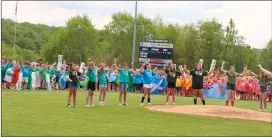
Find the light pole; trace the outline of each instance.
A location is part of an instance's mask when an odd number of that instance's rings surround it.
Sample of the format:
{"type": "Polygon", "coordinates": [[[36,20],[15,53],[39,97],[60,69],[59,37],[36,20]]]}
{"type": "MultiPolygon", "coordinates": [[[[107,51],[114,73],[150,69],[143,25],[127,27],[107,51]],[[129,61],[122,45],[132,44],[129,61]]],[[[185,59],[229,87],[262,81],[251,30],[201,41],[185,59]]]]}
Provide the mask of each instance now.
{"type": "Polygon", "coordinates": [[[17,18],[17,11],[18,5],[18,1],[16,2],[15,15],[16,19],[15,26],[15,32],[14,43],[13,47],[14,53],[13,52],[14,55],[13,56],[14,60],[16,55],[15,54],[16,54],[15,50],[16,40],[16,32],[17,34],[16,30],[17,18]]]}
{"type": "Polygon", "coordinates": [[[136,26],[137,12],[137,0],[136,0],[135,9],[134,24],[134,29],[133,40],[133,44],[132,59],[132,69],[135,69],[135,51],[136,37],[136,26]]]}

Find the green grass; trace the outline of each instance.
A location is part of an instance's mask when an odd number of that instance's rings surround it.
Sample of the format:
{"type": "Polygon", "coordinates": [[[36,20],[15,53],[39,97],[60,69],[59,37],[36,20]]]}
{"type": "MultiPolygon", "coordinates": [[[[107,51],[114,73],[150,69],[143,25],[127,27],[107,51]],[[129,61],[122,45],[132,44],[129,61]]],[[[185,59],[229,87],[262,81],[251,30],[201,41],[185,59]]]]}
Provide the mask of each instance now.
{"type": "MultiPolygon", "coordinates": [[[[128,94],[128,100],[129,106],[118,106],[118,93],[108,93],[105,103],[107,105],[103,107],[97,105],[98,99],[98,91],[94,96],[96,107],[92,108],[85,108],[84,105],[87,91],[78,91],[78,108],[66,108],[67,95],[67,91],[9,91],[6,90],[2,92],[2,135],[6,136],[88,136],[156,136],[201,136],[233,136],[237,135],[252,136],[272,136],[271,123],[255,121],[235,119],[229,119],[214,117],[198,116],[150,111],[143,108],[140,104],[141,95],[132,93],[128,94]]],[[[258,110],[259,103],[255,101],[236,101],[236,107],[258,110]]],[[[193,104],[192,98],[186,97],[177,97],[176,105],[182,105],[193,104]]],[[[166,98],[161,95],[152,95],[152,104],[163,104],[166,98]]],[[[207,99],[207,104],[211,105],[224,105],[224,100],[214,99],[207,99]]],[[[271,102],[268,106],[271,113],[271,102]]],[[[200,105],[200,101],[197,103],[200,105]]]]}

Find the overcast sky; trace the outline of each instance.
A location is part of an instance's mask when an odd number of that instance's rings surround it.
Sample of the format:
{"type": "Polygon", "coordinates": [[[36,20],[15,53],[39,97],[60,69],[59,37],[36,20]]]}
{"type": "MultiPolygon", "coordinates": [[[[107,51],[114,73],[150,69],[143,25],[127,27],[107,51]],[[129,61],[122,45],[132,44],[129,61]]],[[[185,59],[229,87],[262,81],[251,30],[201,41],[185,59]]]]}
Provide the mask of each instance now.
{"type": "MultiPolygon", "coordinates": [[[[138,12],[143,14],[148,17],[153,18],[158,15],[162,16],[165,21],[174,23],[176,22],[182,25],[188,23],[200,20],[212,19],[214,17],[221,23],[226,26],[230,18],[233,18],[240,35],[245,36],[247,43],[256,48],[264,48],[267,42],[271,39],[272,11],[272,2],[266,1],[212,1],[190,1],[138,1],[138,12]]],[[[135,1],[55,1],[19,1],[18,8],[18,22],[22,22],[26,21],[32,23],[38,23],[57,26],[64,26],[69,17],[79,14],[86,14],[91,18],[93,23],[97,29],[102,29],[111,19],[112,14],[119,11],[126,11],[132,13],[134,16],[134,11],[135,1]]],[[[16,1],[2,1],[2,18],[10,18],[15,20],[15,9],[16,1]]]]}

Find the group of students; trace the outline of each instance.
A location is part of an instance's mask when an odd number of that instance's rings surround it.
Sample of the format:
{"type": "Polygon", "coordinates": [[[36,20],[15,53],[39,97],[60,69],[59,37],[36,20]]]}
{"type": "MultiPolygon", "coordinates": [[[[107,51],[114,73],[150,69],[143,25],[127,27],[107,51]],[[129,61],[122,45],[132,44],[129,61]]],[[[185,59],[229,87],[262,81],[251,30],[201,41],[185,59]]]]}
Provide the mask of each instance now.
{"type": "Polygon", "coordinates": [[[57,90],[63,88],[62,86],[61,88],[58,81],[61,74],[66,72],[64,67],[58,71],[57,66],[56,64],[50,65],[44,64],[42,60],[41,59],[36,62],[29,63],[28,61],[24,62],[23,60],[17,61],[11,61],[11,60],[4,57],[2,57],[1,68],[1,75],[2,89],[15,89],[19,90],[36,89],[52,89],[50,88],[57,89],[57,90]]]}
{"type": "Polygon", "coordinates": [[[181,90],[185,94],[192,89],[194,98],[194,104],[197,104],[197,97],[200,97],[203,105],[206,105],[204,94],[205,83],[227,83],[227,90],[226,105],[228,106],[230,99],[231,101],[231,106],[234,106],[235,94],[239,93],[242,99],[260,99],[260,110],[266,111],[266,103],[265,96],[268,90],[267,86],[272,83],[270,81],[272,73],[264,69],[259,65],[260,70],[261,70],[259,75],[257,75],[245,67],[244,71],[240,74],[236,72],[234,66],[230,67],[229,71],[224,70],[224,63],[222,63],[221,71],[223,74],[218,70],[208,72],[203,70],[201,64],[196,64],[193,70],[188,70],[187,65],[183,65],[183,69],[176,69],[176,65],[168,62],[160,71],[156,66],[153,70],[151,64],[146,63],[142,64],[141,68],[135,70],[129,69],[127,64],[120,65],[114,64],[111,66],[101,63],[98,66],[89,59],[88,64],[84,71],[80,70],[80,65],[71,63],[67,64],[64,62],[60,69],[57,69],[57,64],[50,65],[44,64],[42,60],[32,63],[20,61],[12,61],[2,56],[1,73],[2,85],[2,89],[9,88],[13,89],[20,84],[22,89],[50,89],[48,88],[62,89],[69,88],[69,93],[67,103],[67,107],[70,107],[72,95],[74,107],[77,107],[76,96],[76,92],[80,82],[78,77],[84,75],[88,77],[87,89],[88,93],[86,100],[85,106],[90,107],[94,106],[93,101],[93,92],[98,88],[100,92],[99,97],[99,105],[103,106],[105,105],[106,91],[111,89],[109,87],[115,87],[120,91],[119,96],[119,105],[127,105],[127,93],[129,80],[132,79],[134,90],[139,93],[142,88],[144,93],[141,99],[141,105],[143,105],[145,99],[147,96],[147,103],[151,105],[151,91],[154,86],[151,81],[156,77],[162,79],[163,79],[163,87],[165,87],[166,95],[166,103],[167,105],[171,94],[172,96],[172,104],[175,104],[176,95],[182,94],[181,90]],[[66,81],[64,85],[59,82],[61,76],[65,76],[66,81]],[[22,75],[20,80],[20,74],[22,75]]]}

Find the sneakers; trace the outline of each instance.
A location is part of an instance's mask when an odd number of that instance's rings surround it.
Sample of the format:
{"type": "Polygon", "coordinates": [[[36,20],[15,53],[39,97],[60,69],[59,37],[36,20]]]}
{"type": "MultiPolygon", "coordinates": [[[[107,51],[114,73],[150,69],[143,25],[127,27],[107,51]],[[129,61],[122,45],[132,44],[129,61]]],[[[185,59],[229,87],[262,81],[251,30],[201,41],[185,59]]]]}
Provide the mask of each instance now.
{"type": "Polygon", "coordinates": [[[143,103],[139,104],[142,105],[143,105],[143,103]]]}
{"type": "Polygon", "coordinates": [[[148,105],[151,105],[151,103],[148,103],[148,105]]]}
{"type": "Polygon", "coordinates": [[[99,104],[100,106],[104,106],[104,102],[100,102],[99,104]]]}
{"type": "Polygon", "coordinates": [[[119,103],[119,106],[123,105],[121,104],[123,103],[119,103]]]}
{"type": "Polygon", "coordinates": [[[126,103],[122,104],[125,106],[128,106],[128,104],[126,103]]]}
{"type": "Polygon", "coordinates": [[[91,107],[94,107],[96,105],[92,104],[91,107]]]}
{"type": "Polygon", "coordinates": [[[259,109],[259,111],[262,111],[262,109],[259,109]]]}
{"type": "Polygon", "coordinates": [[[91,105],[87,104],[89,105],[85,105],[85,107],[91,107],[91,105]]]}
{"type": "Polygon", "coordinates": [[[77,105],[75,103],[74,107],[77,108],[77,105]]]}
{"type": "Polygon", "coordinates": [[[68,108],[70,108],[70,105],[67,105],[68,108]]]}
{"type": "Polygon", "coordinates": [[[168,102],[166,102],[166,105],[168,105],[168,102]]]}
{"type": "Polygon", "coordinates": [[[174,105],[175,105],[175,102],[171,103],[174,105]]]}
{"type": "Polygon", "coordinates": [[[268,110],[264,109],[262,110],[265,112],[268,110]]]}

